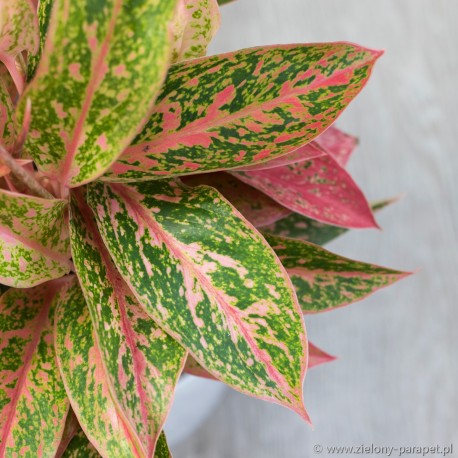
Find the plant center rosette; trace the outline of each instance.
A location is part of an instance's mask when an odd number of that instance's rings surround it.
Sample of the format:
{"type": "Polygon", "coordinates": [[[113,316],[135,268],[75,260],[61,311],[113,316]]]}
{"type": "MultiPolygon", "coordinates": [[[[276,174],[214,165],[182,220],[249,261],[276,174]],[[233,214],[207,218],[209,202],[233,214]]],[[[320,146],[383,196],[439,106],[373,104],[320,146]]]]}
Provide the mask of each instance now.
{"type": "Polygon", "coordinates": [[[245,394],[284,405],[309,421],[303,402],[302,387],[306,369],[334,358],[307,341],[303,315],[329,310],[357,301],[407,274],[389,269],[347,259],[320,247],[348,229],[377,227],[372,213],[390,201],[370,205],[345,168],[357,140],[331,125],[366,83],[379,53],[348,42],[267,46],[202,58],[221,20],[216,0],[41,0],[0,0],[0,359],[0,456],[169,457],[170,453],[162,430],[181,371],[218,380],[245,394]]]}

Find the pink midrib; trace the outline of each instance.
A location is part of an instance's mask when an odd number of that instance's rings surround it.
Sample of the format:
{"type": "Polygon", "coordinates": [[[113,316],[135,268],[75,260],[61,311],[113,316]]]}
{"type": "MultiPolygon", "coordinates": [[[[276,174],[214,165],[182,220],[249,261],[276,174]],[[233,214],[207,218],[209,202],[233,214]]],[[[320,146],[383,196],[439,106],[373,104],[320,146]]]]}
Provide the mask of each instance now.
{"type": "Polygon", "coordinates": [[[105,58],[110,48],[110,43],[114,30],[117,18],[120,12],[124,0],[117,0],[113,8],[113,12],[106,35],[99,52],[90,81],[89,81],[85,99],[83,103],[80,115],[75,125],[72,138],[69,144],[63,165],[62,166],[60,176],[60,182],[68,186],[71,179],[72,165],[78,149],[80,139],[82,135],[85,122],[93,99],[97,88],[96,83],[100,76],[105,58]]]}
{"type": "Polygon", "coordinates": [[[37,316],[34,329],[35,334],[26,349],[23,360],[24,360],[24,364],[21,370],[21,374],[18,379],[13,398],[10,405],[10,409],[2,434],[0,444],[0,457],[3,457],[7,444],[8,437],[10,433],[13,422],[15,418],[16,408],[23,388],[24,388],[34,354],[39,340],[41,336],[42,332],[46,325],[53,297],[56,293],[55,287],[51,287],[48,291],[44,299],[45,305],[37,316]]]}
{"type": "MultiPolygon", "coordinates": [[[[126,311],[126,304],[122,295],[115,295],[119,306],[122,328],[125,333],[126,342],[131,352],[134,366],[134,375],[140,402],[142,419],[145,425],[149,425],[147,406],[147,396],[141,383],[140,376],[141,370],[137,355],[137,348],[135,344],[134,333],[128,319],[126,311]]],[[[120,280],[116,274],[112,266],[112,262],[101,237],[92,219],[91,211],[83,200],[77,195],[79,207],[88,229],[94,238],[94,241],[100,253],[106,269],[108,280],[112,283],[114,292],[117,292],[116,286],[120,280]]],[[[153,452],[155,445],[155,440],[153,440],[158,438],[157,434],[155,438],[148,436],[148,452],[146,456],[153,456],[153,452]]],[[[130,426],[134,432],[136,427],[130,426]]],[[[142,448],[142,442],[138,445],[142,448]]],[[[138,442],[133,440],[133,443],[138,442]]]]}
{"type": "Polygon", "coordinates": [[[209,291],[211,297],[215,297],[217,302],[221,307],[222,312],[226,315],[228,322],[232,321],[236,323],[245,338],[256,355],[265,363],[266,369],[269,374],[278,385],[288,387],[288,397],[290,400],[297,401],[290,393],[290,387],[280,373],[269,364],[269,361],[264,358],[262,350],[260,350],[255,341],[249,334],[245,328],[243,321],[235,314],[230,314],[230,307],[225,301],[221,294],[199,270],[195,268],[192,262],[179,248],[172,237],[146,212],[144,208],[133,199],[129,194],[128,190],[123,190],[124,186],[116,184],[111,186],[112,190],[118,194],[131,209],[141,217],[146,222],[148,226],[161,235],[161,237],[166,243],[171,253],[193,273],[199,280],[205,290],[209,291]]]}
{"type": "MultiPolygon", "coordinates": [[[[348,72],[348,69],[336,71],[331,77],[322,79],[318,78],[311,84],[305,88],[302,88],[296,91],[292,91],[286,95],[261,103],[253,103],[241,110],[233,114],[227,115],[218,111],[221,115],[220,120],[216,122],[209,123],[206,117],[198,119],[193,122],[184,128],[171,134],[165,131],[163,133],[153,137],[149,140],[143,141],[127,148],[123,154],[128,154],[130,150],[135,151],[140,148],[143,148],[145,144],[152,146],[160,144],[165,138],[168,142],[178,140],[193,135],[201,133],[208,133],[210,128],[213,129],[229,124],[240,119],[259,112],[263,112],[271,106],[274,107],[283,101],[286,101],[292,98],[303,94],[322,86],[324,81],[331,85],[334,80],[338,79],[344,74],[348,72]]],[[[369,62],[365,60],[351,70],[355,70],[365,65],[369,62]]]]}

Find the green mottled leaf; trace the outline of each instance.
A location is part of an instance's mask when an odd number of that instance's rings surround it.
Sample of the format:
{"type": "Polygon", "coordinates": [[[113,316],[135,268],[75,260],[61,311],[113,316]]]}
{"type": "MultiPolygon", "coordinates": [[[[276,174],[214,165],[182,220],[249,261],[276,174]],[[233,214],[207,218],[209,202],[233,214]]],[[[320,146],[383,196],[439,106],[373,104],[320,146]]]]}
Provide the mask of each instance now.
{"type": "Polygon", "coordinates": [[[235,168],[255,163],[261,163],[290,152],[312,140],[329,126],[359,92],[368,80],[373,65],[380,53],[346,43],[330,43],[326,44],[285,45],[246,49],[227,54],[192,60],[172,66],[149,121],[103,179],[114,181],[134,181],[235,168]]]}
{"type": "Polygon", "coordinates": [[[60,443],[69,406],[68,401],[60,375],[56,365],[53,343],[53,323],[54,307],[53,300],[59,289],[68,280],[59,280],[27,290],[11,289],[0,297],[0,457],[26,456],[35,458],[54,456],[60,443]]]}
{"type": "MultiPolygon", "coordinates": [[[[317,221],[296,213],[292,213],[287,216],[269,225],[261,227],[262,232],[284,237],[300,239],[319,245],[323,245],[327,243],[348,231],[348,229],[327,224],[317,221]]],[[[396,199],[389,199],[374,203],[371,206],[373,213],[396,201],[396,199]]]]}
{"type": "Polygon", "coordinates": [[[130,142],[149,113],[166,74],[170,59],[171,47],[168,28],[172,20],[177,0],[64,0],[55,0],[43,53],[35,76],[25,92],[19,107],[19,119],[23,113],[25,101],[30,98],[32,105],[32,118],[30,132],[25,145],[39,168],[53,178],[68,186],[77,186],[92,180],[104,172],[130,142]]]}
{"type": "Polygon", "coordinates": [[[309,313],[325,311],[361,300],[379,289],[387,286],[405,277],[408,273],[398,271],[349,259],[330,252],[318,246],[304,241],[291,239],[265,234],[265,238],[274,250],[288,273],[295,288],[299,302],[304,313],[309,313]]]}
{"type": "Polygon", "coordinates": [[[216,377],[242,392],[288,406],[307,419],[303,403],[302,384],[306,368],[306,336],[300,310],[286,274],[274,254],[260,236],[216,190],[204,186],[191,189],[176,183],[153,181],[129,185],[94,183],[89,186],[88,201],[93,210],[104,241],[116,265],[140,302],[159,325],[193,354],[197,361],[216,377]]]}
{"type": "Polygon", "coordinates": [[[235,0],[217,0],[219,5],[223,5],[231,2],[235,0]]]}
{"type": "Polygon", "coordinates": [[[57,199],[51,200],[0,190],[0,281],[5,284],[16,287],[30,287],[52,279],[61,277],[69,272],[72,265],[70,261],[68,233],[65,220],[67,208],[66,201],[57,199]]]}
{"type": "MultiPolygon", "coordinates": [[[[14,143],[16,136],[16,131],[13,118],[13,113],[14,107],[4,78],[0,77],[0,143],[8,149],[12,147],[14,143]]],[[[2,166],[0,162],[0,169],[2,166]]]]}
{"type": "Polygon", "coordinates": [[[85,434],[104,458],[135,457],[144,457],[138,445],[133,441],[132,432],[126,419],[122,416],[114,402],[106,377],[103,363],[99,349],[95,342],[94,331],[88,308],[78,283],[74,281],[68,288],[59,295],[56,311],[56,331],[55,342],[58,365],[64,382],[65,388],[74,412],[85,434]]]}
{"type": "Polygon", "coordinates": [[[0,0],[0,59],[8,69],[20,94],[24,87],[24,76],[16,65],[16,58],[21,52],[26,51],[32,54],[36,53],[38,48],[39,37],[37,17],[32,4],[30,0],[0,0]]]}
{"type": "Polygon", "coordinates": [[[204,56],[205,55],[209,44],[219,27],[221,19],[218,5],[216,0],[179,0],[176,16],[174,22],[174,44],[172,56],[173,62],[204,56]]]}
{"type": "Polygon", "coordinates": [[[155,458],[172,458],[172,455],[170,451],[167,443],[165,434],[162,432],[158,439],[155,452],[155,458]]]}
{"type": "Polygon", "coordinates": [[[27,78],[29,82],[32,79],[35,73],[43,51],[45,43],[50,20],[52,8],[55,0],[39,0],[37,12],[38,21],[39,37],[39,42],[38,51],[34,54],[29,56],[27,64],[27,78]]]}
{"type": "Polygon", "coordinates": [[[289,215],[292,211],[277,203],[265,194],[224,172],[214,172],[216,173],[192,175],[184,178],[183,182],[189,186],[208,185],[218,190],[241,214],[252,224],[256,227],[270,224],[289,215]]]}
{"type": "Polygon", "coordinates": [[[101,456],[96,449],[90,442],[80,427],[79,429],[70,442],[67,448],[61,456],[64,458],[97,458],[101,457],[101,456]]]}
{"type": "Polygon", "coordinates": [[[91,316],[104,365],[107,380],[116,402],[133,430],[145,456],[153,456],[157,439],[160,433],[172,400],[176,384],[185,362],[186,352],[181,346],[157,326],[138,304],[112,263],[100,237],[90,209],[84,201],[78,192],[79,208],[75,198],[72,203],[70,224],[72,253],[75,265],[91,316]]]}

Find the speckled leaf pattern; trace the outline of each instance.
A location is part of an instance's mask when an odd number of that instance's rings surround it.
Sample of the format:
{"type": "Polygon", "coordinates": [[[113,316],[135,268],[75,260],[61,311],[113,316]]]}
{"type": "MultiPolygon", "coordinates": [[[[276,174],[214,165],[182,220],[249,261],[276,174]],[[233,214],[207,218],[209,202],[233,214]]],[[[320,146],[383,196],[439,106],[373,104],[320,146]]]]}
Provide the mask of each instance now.
{"type": "Polygon", "coordinates": [[[14,81],[19,92],[22,92],[24,85],[24,75],[16,68],[16,58],[21,52],[26,51],[31,54],[37,53],[39,37],[37,17],[30,0],[0,0],[0,59],[8,69],[14,81]]]}
{"type": "Polygon", "coordinates": [[[67,205],[66,201],[57,199],[49,200],[15,193],[0,189],[0,282],[15,287],[31,287],[52,279],[61,277],[69,272],[71,268],[68,234],[66,223],[66,216],[67,205]]]}
{"type": "Polygon", "coordinates": [[[39,36],[39,44],[37,52],[32,55],[28,56],[27,67],[27,78],[29,82],[32,79],[34,75],[42,54],[46,40],[46,38],[50,20],[52,8],[56,0],[39,0],[37,11],[38,22],[39,36]]]}
{"type": "Polygon", "coordinates": [[[67,448],[61,456],[63,458],[97,458],[101,457],[97,450],[90,442],[84,433],[80,428],[70,442],[67,448]]]}
{"type": "Polygon", "coordinates": [[[74,281],[66,290],[62,291],[58,298],[58,305],[56,309],[56,326],[55,345],[58,364],[71,405],[85,434],[104,458],[135,457],[144,457],[133,439],[126,420],[121,414],[113,399],[108,385],[100,352],[94,337],[94,331],[88,308],[78,283],[74,281]]]}
{"type": "Polygon", "coordinates": [[[308,369],[315,367],[322,364],[334,361],[337,358],[325,352],[313,344],[314,343],[309,342],[309,350],[308,369]]]}
{"type": "Polygon", "coordinates": [[[186,358],[186,352],[182,347],[156,325],[138,304],[114,266],[97,231],[97,227],[90,210],[85,203],[81,194],[77,193],[78,197],[72,201],[70,222],[72,254],[75,265],[91,316],[104,365],[108,382],[114,396],[130,426],[134,431],[145,456],[153,456],[156,443],[169,409],[176,385],[186,358]]]}
{"type": "Polygon", "coordinates": [[[130,185],[94,183],[89,186],[88,202],[95,212],[100,231],[114,262],[140,302],[161,327],[183,345],[213,375],[241,392],[285,405],[308,419],[303,404],[302,384],[306,368],[304,356],[307,352],[305,330],[298,305],[289,280],[277,258],[262,238],[216,190],[204,186],[191,189],[174,182],[154,181],[130,185]]]}
{"type": "Polygon", "coordinates": [[[347,172],[330,156],[322,156],[314,159],[272,169],[240,172],[233,172],[239,179],[263,192],[284,206],[295,212],[326,223],[348,228],[365,228],[378,227],[369,205],[362,192],[347,172]]]}
{"type": "Polygon", "coordinates": [[[330,252],[319,246],[303,241],[268,235],[265,235],[266,240],[272,247],[287,271],[296,290],[298,299],[304,313],[311,313],[325,311],[361,300],[374,292],[395,282],[410,274],[349,259],[330,252]]]}
{"type": "MultiPolygon", "coordinates": [[[[291,214],[273,223],[259,228],[263,232],[289,238],[293,238],[305,240],[314,244],[323,245],[327,243],[348,231],[348,229],[336,226],[326,224],[296,213],[291,214]]],[[[374,203],[371,206],[373,212],[380,210],[398,199],[388,199],[374,203]]]]}
{"type": "MultiPolygon", "coordinates": [[[[6,85],[6,81],[0,76],[0,143],[8,149],[13,146],[16,136],[16,131],[13,118],[13,113],[14,109],[8,89],[6,85]]],[[[2,165],[0,161],[0,168],[2,165]]]]}
{"type": "Polygon", "coordinates": [[[331,126],[322,134],[316,138],[315,142],[336,160],[342,167],[346,166],[350,157],[358,143],[358,139],[340,130],[333,126],[331,126]]]}
{"type": "Polygon", "coordinates": [[[263,193],[224,172],[217,172],[209,174],[192,175],[184,178],[183,181],[188,186],[207,185],[216,189],[252,224],[256,227],[271,224],[278,220],[283,218],[291,213],[290,210],[280,205],[263,193]]]}
{"type": "Polygon", "coordinates": [[[72,409],[69,408],[64,428],[59,446],[56,453],[56,458],[60,458],[65,450],[66,450],[69,444],[73,438],[78,432],[81,429],[77,419],[72,409]]]}
{"type": "Polygon", "coordinates": [[[105,179],[113,181],[135,181],[161,177],[227,169],[263,162],[290,152],[307,143],[324,131],[337,117],[360,91],[368,79],[374,62],[382,53],[346,43],[271,46],[247,49],[227,54],[192,60],[172,66],[149,122],[106,175],[105,179]]]}
{"type": "Polygon", "coordinates": [[[172,58],[174,62],[204,56],[206,53],[208,45],[218,29],[221,21],[218,3],[216,0],[179,0],[178,9],[178,22],[172,58]]]}
{"type": "Polygon", "coordinates": [[[11,289],[0,298],[0,457],[51,457],[56,453],[64,427],[69,405],[62,381],[56,366],[53,342],[53,321],[54,307],[53,300],[58,290],[66,280],[59,280],[30,289],[11,289]]]}
{"type": "Polygon", "coordinates": [[[32,103],[32,119],[30,132],[25,145],[41,170],[67,186],[77,186],[90,181],[103,173],[129,143],[148,116],[167,71],[170,59],[171,46],[168,28],[172,20],[177,0],[55,0],[45,45],[36,74],[23,96],[19,114],[23,112],[26,99],[30,98],[32,103]]]}

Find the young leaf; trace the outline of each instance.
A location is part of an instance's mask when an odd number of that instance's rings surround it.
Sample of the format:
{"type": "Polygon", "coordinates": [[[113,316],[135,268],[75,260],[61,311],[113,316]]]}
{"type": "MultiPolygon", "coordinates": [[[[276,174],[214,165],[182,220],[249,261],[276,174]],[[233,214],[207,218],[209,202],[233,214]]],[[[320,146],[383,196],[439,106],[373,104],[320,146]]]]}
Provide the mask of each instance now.
{"type": "Polygon", "coordinates": [[[216,189],[252,224],[256,227],[270,224],[290,214],[290,210],[280,205],[263,193],[224,172],[214,172],[216,173],[193,175],[189,176],[182,180],[186,185],[190,186],[207,185],[216,189]]]}
{"type": "MultiPolygon", "coordinates": [[[[16,131],[12,115],[14,109],[8,89],[3,78],[0,78],[0,142],[8,149],[13,146],[15,141],[16,135],[16,131]]],[[[3,166],[0,162],[0,168],[3,166]]]]}
{"type": "Polygon", "coordinates": [[[61,277],[70,271],[72,264],[70,260],[68,234],[65,218],[67,207],[67,201],[57,199],[51,200],[19,194],[0,189],[0,282],[11,286],[23,288],[34,286],[49,280],[61,277]]]}
{"type": "Polygon", "coordinates": [[[325,352],[310,342],[309,343],[309,360],[308,367],[309,369],[316,366],[333,361],[337,358],[325,352]]]}
{"type": "Polygon", "coordinates": [[[66,280],[59,280],[27,290],[11,289],[1,296],[0,301],[0,457],[24,456],[43,457],[54,456],[58,448],[64,427],[69,404],[61,378],[55,362],[53,343],[53,318],[54,308],[53,299],[66,280]]]}
{"type": "Polygon", "coordinates": [[[0,0],[0,60],[8,69],[20,94],[24,87],[24,77],[16,66],[16,58],[21,52],[27,51],[31,54],[37,53],[39,40],[38,23],[37,18],[33,7],[31,1],[27,0],[0,0]]]}
{"type": "Polygon", "coordinates": [[[303,404],[302,384],[306,368],[305,355],[307,351],[304,324],[289,279],[275,255],[261,237],[217,191],[208,187],[186,188],[176,183],[154,181],[137,184],[108,186],[100,182],[89,185],[88,201],[95,213],[100,232],[117,267],[145,309],[163,329],[183,345],[213,375],[241,392],[285,405],[308,419],[303,404]]]}
{"type": "Polygon", "coordinates": [[[312,140],[329,126],[359,92],[368,80],[373,64],[381,53],[346,43],[327,43],[329,44],[284,45],[247,49],[231,53],[192,60],[172,66],[149,122],[103,178],[112,181],[134,181],[235,168],[251,164],[264,162],[292,151],[312,140]]]}
{"type": "Polygon", "coordinates": [[[174,30],[175,38],[172,58],[173,62],[204,56],[211,40],[220,26],[221,18],[218,4],[216,0],[179,0],[177,11],[176,20],[178,24],[174,25],[174,30]]]}
{"type": "Polygon", "coordinates": [[[263,192],[282,205],[293,211],[316,220],[342,227],[351,228],[362,228],[377,227],[370,207],[362,192],[347,172],[330,156],[321,156],[308,161],[304,161],[272,169],[240,172],[231,172],[239,179],[263,192]]]}
{"type": "Polygon", "coordinates": [[[408,273],[398,271],[349,259],[330,252],[318,246],[303,241],[284,238],[265,234],[265,238],[275,251],[289,275],[296,290],[298,299],[304,313],[311,313],[331,310],[360,300],[380,289],[389,285],[409,275],[408,273]]]}
{"type": "Polygon", "coordinates": [[[358,143],[358,139],[332,126],[330,126],[325,132],[316,138],[315,142],[338,162],[342,167],[346,166],[351,155],[358,143]]]}
{"type": "Polygon", "coordinates": [[[145,456],[153,456],[156,443],[172,401],[174,390],[186,358],[186,351],[176,342],[156,325],[152,319],[143,311],[114,267],[99,235],[90,210],[78,192],[78,203],[73,198],[70,220],[72,255],[94,326],[95,333],[106,373],[107,381],[115,400],[136,436],[145,456]]]}
{"type": "Polygon", "coordinates": [[[32,118],[30,132],[25,145],[40,169],[66,186],[77,186],[92,180],[104,172],[130,142],[149,113],[168,69],[171,50],[168,30],[178,0],[97,0],[56,0],[53,8],[45,45],[36,74],[24,94],[19,107],[19,120],[23,112],[26,99],[30,99],[32,104],[32,118]]]}
{"type": "Polygon", "coordinates": [[[71,405],[85,434],[104,458],[135,457],[144,457],[131,435],[130,429],[126,419],[122,416],[114,402],[108,385],[101,356],[93,335],[94,331],[89,312],[80,288],[77,282],[73,281],[59,296],[56,311],[55,345],[58,364],[71,405]]]}
{"type": "MultiPolygon", "coordinates": [[[[261,227],[262,232],[289,238],[301,239],[319,245],[323,245],[327,243],[348,231],[348,229],[336,226],[329,225],[309,218],[297,213],[292,213],[282,219],[277,221],[272,224],[261,227]]],[[[389,199],[374,203],[371,206],[372,211],[375,212],[396,201],[398,199],[389,199]]]]}

